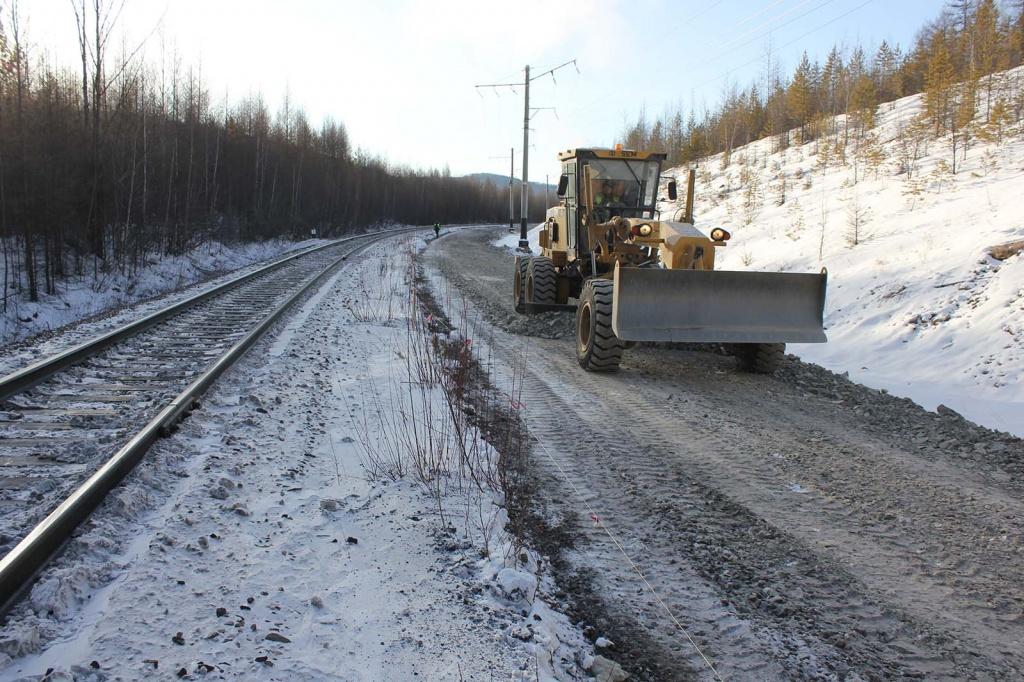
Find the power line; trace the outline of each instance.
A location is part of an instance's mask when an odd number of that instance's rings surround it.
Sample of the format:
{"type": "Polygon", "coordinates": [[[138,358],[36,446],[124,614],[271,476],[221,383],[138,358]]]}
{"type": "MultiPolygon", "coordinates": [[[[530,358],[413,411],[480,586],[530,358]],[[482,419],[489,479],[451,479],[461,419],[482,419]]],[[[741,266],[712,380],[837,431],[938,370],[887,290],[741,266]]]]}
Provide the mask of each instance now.
{"type": "MultiPolygon", "coordinates": [[[[777,49],[781,50],[803,39],[859,10],[875,0],[865,0],[865,1],[848,11],[828,21],[782,45],[777,49]]],[[[699,88],[727,77],[736,71],[758,61],[762,58],[760,56],[734,67],[720,75],[704,81],[695,87],[699,88]]]]}
{"type": "MultiPolygon", "coordinates": [[[[529,246],[527,234],[527,228],[529,201],[529,181],[528,177],[529,159],[529,123],[534,112],[547,109],[553,110],[553,107],[530,107],[529,92],[530,83],[541,78],[548,76],[556,83],[555,74],[558,70],[572,65],[579,74],[579,68],[575,58],[535,74],[531,78],[530,65],[524,67],[524,79],[521,85],[524,90],[523,143],[521,205],[519,249],[528,250],[529,246]]],[[[514,90],[521,84],[517,83],[490,83],[475,85],[478,92],[482,87],[496,90],[502,88],[510,88],[514,90]]]]}
{"type": "Polygon", "coordinates": [[[723,47],[723,51],[719,53],[716,57],[724,55],[738,48],[746,46],[761,39],[763,37],[783,28],[808,15],[834,2],[836,0],[827,0],[816,6],[777,26],[772,27],[767,31],[763,32],[744,42],[738,44],[734,41],[740,40],[781,18],[811,2],[813,0],[805,0],[792,8],[787,12],[783,13],[768,21],[761,24],[754,29],[743,34],[726,43],[723,47]]]}
{"type": "Polygon", "coordinates": [[[688,27],[692,27],[693,24],[723,2],[723,0],[717,0],[706,7],[701,11],[693,15],[687,19],[679,22],[674,26],[659,34],[656,38],[656,40],[660,40],[670,33],[677,32],[682,24],[688,27]]]}
{"type": "MultiPolygon", "coordinates": [[[[734,25],[741,25],[757,17],[762,15],[786,1],[787,0],[775,0],[758,10],[749,14],[736,22],[734,25]]],[[[599,101],[607,97],[603,93],[582,104],[578,104],[573,107],[574,112],[583,109],[588,109],[599,101]]],[[[689,20],[689,23],[693,23],[699,18],[705,15],[713,8],[721,4],[721,0],[714,2],[689,20]]],[[[768,23],[775,21],[813,0],[802,0],[802,2],[796,6],[769,20],[768,23]]],[[[751,30],[755,31],[765,24],[763,23],[751,30]]],[[[750,35],[751,29],[741,35],[750,35]]],[[[702,63],[708,63],[709,60],[701,59],[702,63]]],[[[826,0],[826,4],[834,0],[826,0]]]]}
{"type": "Polygon", "coordinates": [[[578,73],[580,73],[576,58],[546,70],[531,77],[528,74],[530,66],[526,66],[527,75],[524,82],[494,83],[486,84],[478,84],[473,87],[478,89],[483,88],[489,88],[493,89],[502,88],[510,88],[514,89],[521,86],[526,87],[528,83],[547,75],[552,75],[553,79],[556,71],[571,64],[575,67],[578,73]]]}
{"type": "Polygon", "coordinates": [[[787,0],[775,0],[775,2],[771,3],[765,7],[758,11],[736,22],[735,26],[739,26],[756,17],[779,5],[787,0]]]}
{"type": "Polygon", "coordinates": [[[509,217],[510,223],[509,232],[514,232],[514,184],[514,146],[510,150],[510,154],[506,156],[492,156],[491,159],[499,158],[504,159],[509,159],[510,163],[510,169],[508,187],[509,185],[509,206],[510,210],[509,217]]]}

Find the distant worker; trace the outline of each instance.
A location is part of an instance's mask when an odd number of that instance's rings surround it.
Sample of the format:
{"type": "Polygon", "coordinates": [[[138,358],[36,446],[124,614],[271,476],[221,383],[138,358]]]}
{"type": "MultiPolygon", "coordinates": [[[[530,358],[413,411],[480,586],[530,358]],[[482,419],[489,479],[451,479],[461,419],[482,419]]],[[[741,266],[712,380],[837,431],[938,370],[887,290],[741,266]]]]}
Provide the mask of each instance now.
{"type": "Polygon", "coordinates": [[[439,223],[435,223],[433,228],[435,233],[435,238],[439,237],[440,227],[439,223]]]}

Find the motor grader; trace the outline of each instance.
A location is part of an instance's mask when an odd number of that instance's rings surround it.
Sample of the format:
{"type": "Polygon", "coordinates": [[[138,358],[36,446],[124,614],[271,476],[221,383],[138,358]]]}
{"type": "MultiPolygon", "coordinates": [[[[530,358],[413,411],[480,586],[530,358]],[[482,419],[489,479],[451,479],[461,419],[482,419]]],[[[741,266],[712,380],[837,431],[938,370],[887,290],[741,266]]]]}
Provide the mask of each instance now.
{"type": "MultiPolygon", "coordinates": [[[[562,170],[558,186],[559,205],[548,209],[540,235],[541,256],[516,256],[513,293],[515,309],[522,314],[576,308],[576,351],[579,364],[588,371],[616,371],[624,350],[638,342],[688,342],[722,344],[736,356],[742,369],[763,373],[773,372],[783,355],[786,343],[824,342],[823,313],[828,274],[731,271],[715,270],[715,250],[726,246],[731,234],[718,226],[706,234],[694,227],[694,171],[688,172],[685,207],[664,221],[657,206],[664,153],[625,150],[618,146],[614,149],[578,148],[559,153],[562,170]]],[[[677,199],[676,180],[670,178],[666,186],[669,200],[677,199]]]]}

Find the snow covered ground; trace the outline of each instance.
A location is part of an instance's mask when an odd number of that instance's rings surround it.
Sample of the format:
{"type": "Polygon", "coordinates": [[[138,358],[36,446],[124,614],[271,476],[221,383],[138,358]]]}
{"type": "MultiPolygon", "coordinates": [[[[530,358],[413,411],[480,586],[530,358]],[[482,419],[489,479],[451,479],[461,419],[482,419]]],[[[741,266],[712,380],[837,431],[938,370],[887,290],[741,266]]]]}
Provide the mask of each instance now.
{"type": "MultiPolygon", "coordinates": [[[[520,232],[511,232],[491,242],[499,248],[506,248],[515,251],[518,247],[520,237],[520,232]]],[[[540,231],[543,227],[543,223],[530,228],[527,234],[528,240],[534,253],[539,254],[541,251],[539,243],[539,239],[540,231]]]]}
{"type": "Polygon", "coordinates": [[[288,251],[310,247],[328,241],[312,239],[297,242],[276,239],[267,241],[226,245],[218,242],[211,242],[182,255],[150,260],[138,273],[131,277],[115,273],[94,281],[91,275],[70,278],[58,284],[58,294],[51,296],[42,294],[35,304],[14,296],[6,313],[0,315],[0,345],[24,339],[41,332],[54,330],[77,321],[111,310],[138,303],[241,268],[274,258],[288,251]]]}
{"type": "Polygon", "coordinates": [[[502,493],[443,465],[469,445],[483,471],[495,465],[497,455],[446,400],[442,380],[422,381],[421,369],[440,369],[427,326],[434,321],[411,300],[411,257],[424,243],[396,237],[380,256],[353,259],[224,377],[177,435],[158,444],[142,464],[91,519],[0,630],[0,679],[56,672],[126,678],[215,675],[246,679],[579,679],[581,664],[595,660],[581,633],[547,603],[554,586],[541,557],[506,534],[502,493]],[[433,444],[424,451],[407,449],[409,433],[433,444]],[[436,456],[426,468],[422,456],[436,456]]]}
{"type": "MultiPolygon", "coordinates": [[[[910,129],[925,105],[919,94],[879,107],[875,128],[869,131],[878,152],[874,169],[864,153],[858,160],[852,138],[843,163],[836,159],[822,139],[775,152],[776,142],[768,138],[736,149],[727,168],[719,154],[698,167],[695,212],[698,227],[706,231],[718,225],[732,231],[732,241],[716,253],[717,269],[808,272],[828,268],[829,286],[826,310],[827,344],[792,344],[788,351],[867,385],[909,398],[931,410],[942,404],[983,425],[1024,436],[1024,254],[999,261],[987,254],[988,247],[1024,239],[1024,130],[1020,125],[1003,127],[1001,139],[972,139],[965,160],[958,156],[956,175],[950,172],[952,150],[949,137],[934,139],[930,133],[918,141],[915,161],[910,129]],[[910,158],[911,174],[900,172],[901,157],[910,158]]],[[[998,77],[995,94],[1013,97],[1024,80],[1024,67],[998,77]]],[[[682,203],[661,203],[662,216],[671,216],[682,203]]],[[[495,244],[515,248],[519,235],[509,235],[495,244]]],[[[686,168],[666,170],[684,182],[686,168]]],[[[985,100],[980,96],[978,123],[982,122],[985,100]]]]}
{"type": "Polygon", "coordinates": [[[318,245],[326,240],[308,240],[300,242],[273,242],[264,247],[255,244],[239,247],[244,252],[248,252],[251,258],[244,264],[241,258],[223,265],[230,268],[232,263],[239,266],[209,279],[210,270],[202,281],[178,288],[173,282],[164,284],[172,288],[141,302],[114,306],[94,315],[90,320],[85,310],[95,310],[100,307],[67,308],[56,298],[50,299],[48,305],[39,304],[43,310],[36,322],[66,315],[64,325],[47,334],[37,327],[35,337],[29,338],[19,335],[20,341],[9,341],[7,346],[0,346],[0,376],[44,358],[53,355],[156,311],[259,268],[288,253],[318,245]]]}
{"type": "MultiPolygon", "coordinates": [[[[847,371],[856,381],[913,399],[931,410],[943,404],[984,425],[1024,436],[1024,255],[998,261],[987,254],[988,247],[1024,238],[1024,209],[1019,198],[1024,184],[1024,131],[1020,126],[1004,129],[1002,140],[973,140],[955,175],[950,172],[951,145],[948,137],[923,141],[911,176],[897,171],[913,119],[923,112],[923,96],[916,95],[879,107],[873,136],[882,155],[876,172],[854,156],[851,142],[845,163],[821,163],[826,146],[812,142],[772,153],[772,140],[759,141],[735,150],[731,164],[723,169],[721,156],[710,158],[698,172],[696,214],[699,227],[723,226],[732,231],[733,240],[717,254],[719,268],[815,272],[825,266],[830,274],[826,309],[827,345],[790,345],[791,352],[836,371],[847,371]],[[859,222],[858,243],[854,244],[853,223],[859,222]]],[[[1024,71],[1019,68],[1000,79],[1007,95],[1015,93],[1024,71]]]]}

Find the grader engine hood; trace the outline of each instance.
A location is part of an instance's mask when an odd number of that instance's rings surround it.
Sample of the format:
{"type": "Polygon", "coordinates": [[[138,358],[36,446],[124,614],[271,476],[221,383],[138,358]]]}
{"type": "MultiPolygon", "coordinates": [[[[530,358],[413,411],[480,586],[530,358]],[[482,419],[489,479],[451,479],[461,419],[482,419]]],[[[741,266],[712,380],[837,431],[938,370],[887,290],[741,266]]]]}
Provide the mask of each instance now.
{"type": "Polygon", "coordinates": [[[668,221],[658,221],[657,230],[662,242],[659,248],[661,261],[667,269],[678,270],[687,269],[712,270],[714,266],[714,253],[715,243],[692,225],[687,223],[668,221]]]}
{"type": "Polygon", "coordinates": [[[826,273],[779,273],[623,267],[614,269],[614,291],[612,311],[612,328],[619,339],[629,341],[732,343],[814,343],[827,341],[823,328],[823,314],[827,281],[826,273]]]}

